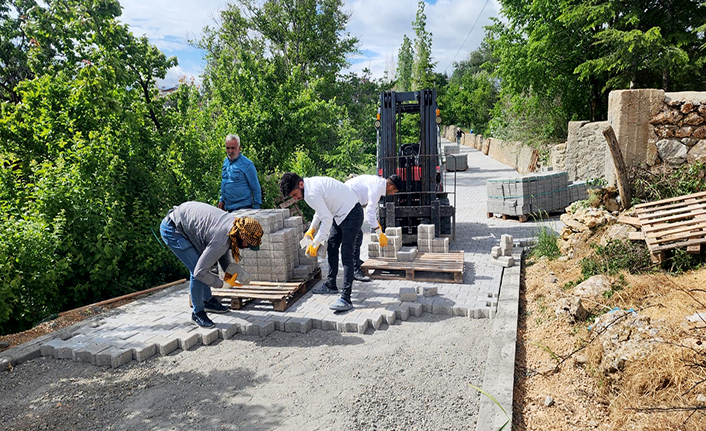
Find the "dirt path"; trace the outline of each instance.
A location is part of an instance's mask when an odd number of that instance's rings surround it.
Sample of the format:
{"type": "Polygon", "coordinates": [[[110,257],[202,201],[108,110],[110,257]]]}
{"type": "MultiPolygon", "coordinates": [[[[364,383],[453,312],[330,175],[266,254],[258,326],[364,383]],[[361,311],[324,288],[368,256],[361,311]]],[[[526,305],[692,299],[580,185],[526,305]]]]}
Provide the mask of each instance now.
{"type": "Polygon", "coordinates": [[[0,375],[0,407],[3,429],[139,429],[200,430],[241,429],[432,429],[461,430],[474,429],[480,395],[467,384],[481,385],[492,321],[487,319],[452,318],[425,314],[421,317],[362,335],[313,330],[306,334],[276,332],[264,338],[237,335],[232,339],[163,357],[155,357],[142,363],[132,362],[117,369],[107,369],[71,361],[42,358],[28,362],[0,375]]]}

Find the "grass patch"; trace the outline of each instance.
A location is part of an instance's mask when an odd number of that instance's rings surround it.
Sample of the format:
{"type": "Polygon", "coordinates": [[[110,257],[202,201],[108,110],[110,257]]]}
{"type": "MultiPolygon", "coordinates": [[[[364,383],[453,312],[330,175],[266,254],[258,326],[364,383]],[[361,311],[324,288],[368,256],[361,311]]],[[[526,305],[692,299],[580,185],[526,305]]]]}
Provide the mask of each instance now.
{"type": "Polygon", "coordinates": [[[531,257],[535,258],[546,257],[550,259],[550,260],[555,259],[561,255],[557,242],[559,235],[547,226],[542,226],[538,229],[537,236],[537,243],[533,248],[530,254],[531,257]]]}

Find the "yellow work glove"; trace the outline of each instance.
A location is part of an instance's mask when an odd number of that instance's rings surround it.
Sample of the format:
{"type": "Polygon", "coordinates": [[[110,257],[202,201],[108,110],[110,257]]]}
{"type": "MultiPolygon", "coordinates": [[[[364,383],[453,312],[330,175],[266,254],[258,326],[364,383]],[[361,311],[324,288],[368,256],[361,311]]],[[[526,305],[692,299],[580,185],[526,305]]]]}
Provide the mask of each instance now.
{"type": "Polygon", "coordinates": [[[223,281],[230,287],[239,287],[243,285],[237,281],[236,281],[238,274],[239,273],[231,274],[230,274],[226,272],[223,281]]]}
{"type": "Polygon", "coordinates": [[[384,233],[380,233],[379,235],[378,233],[378,238],[380,247],[386,247],[388,243],[388,239],[386,235],[384,233]]]}
{"type": "Polygon", "coordinates": [[[320,245],[312,243],[307,247],[306,252],[305,252],[307,256],[313,257],[317,256],[318,249],[320,245]]]}
{"type": "Polygon", "coordinates": [[[314,236],[316,229],[316,228],[312,226],[305,234],[305,238],[306,237],[308,236],[312,241],[314,240],[314,236]]]}

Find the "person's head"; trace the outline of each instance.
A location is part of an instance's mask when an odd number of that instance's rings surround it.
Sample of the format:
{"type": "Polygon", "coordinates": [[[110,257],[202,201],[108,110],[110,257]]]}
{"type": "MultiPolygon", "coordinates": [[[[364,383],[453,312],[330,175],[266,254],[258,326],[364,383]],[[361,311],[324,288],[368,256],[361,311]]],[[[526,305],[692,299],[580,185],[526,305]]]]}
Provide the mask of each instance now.
{"type": "Polygon", "coordinates": [[[240,146],[240,140],[239,136],[232,134],[228,134],[225,140],[226,151],[228,159],[232,161],[237,158],[240,154],[241,149],[240,146]]]}
{"type": "Polygon", "coordinates": [[[240,218],[235,218],[229,234],[231,242],[231,250],[233,257],[237,263],[240,259],[240,249],[247,247],[255,251],[259,250],[263,234],[263,229],[258,221],[248,216],[240,218]]]}
{"type": "Polygon", "coordinates": [[[282,194],[285,198],[288,197],[294,198],[297,201],[303,199],[304,195],[304,185],[303,180],[300,176],[295,173],[289,172],[282,175],[280,182],[280,190],[282,194]]]}
{"type": "Polygon", "coordinates": [[[399,191],[403,189],[403,181],[399,175],[394,174],[386,179],[386,195],[393,195],[399,191]]]}

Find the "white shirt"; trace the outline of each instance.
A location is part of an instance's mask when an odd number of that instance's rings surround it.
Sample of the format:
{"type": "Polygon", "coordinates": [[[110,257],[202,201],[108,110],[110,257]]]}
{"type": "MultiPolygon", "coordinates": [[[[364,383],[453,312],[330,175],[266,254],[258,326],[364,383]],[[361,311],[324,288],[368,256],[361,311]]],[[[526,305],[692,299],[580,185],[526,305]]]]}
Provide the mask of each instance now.
{"type": "Polygon", "coordinates": [[[316,227],[320,223],[321,225],[313,241],[316,244],[323,244],[328,238],[333,221],[339,226],[358,202],[357,196],[351,189],[341,182],[332,178],[326,177],[312,177],[310,178],[304,178],[304,200],[315,212],[312,222],[312,227],[316,227]]]}
{"type": "Polygon", "coordinates": [[[353,190],[357,197],[359,202],[365,209],[365,219],[373,229],[377,227],[378,223],[376,214],[377,204],[382,197],[386,195],[386,188],[387,182],[385,178],[373,175],[360,175],[345,182],[345,184],[353,190]]]}

